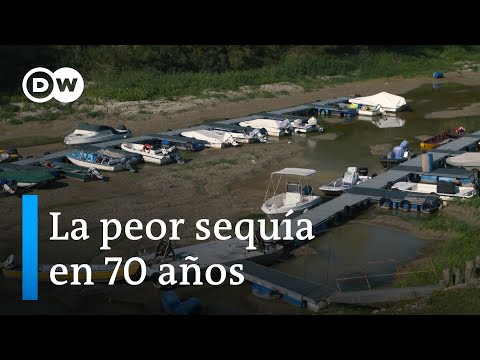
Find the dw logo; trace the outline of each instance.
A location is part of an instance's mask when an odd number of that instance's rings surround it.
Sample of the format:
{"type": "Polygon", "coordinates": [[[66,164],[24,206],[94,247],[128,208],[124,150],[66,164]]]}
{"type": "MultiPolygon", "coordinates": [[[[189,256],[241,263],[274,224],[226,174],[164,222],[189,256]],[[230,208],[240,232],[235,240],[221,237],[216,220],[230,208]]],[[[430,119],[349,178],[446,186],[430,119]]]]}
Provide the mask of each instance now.
{"type": "Polygon", "coordinates": [[[84,82],[82,77],[79,72],[72,68],[66,67],[61,68],[52,73],[50,70],[42,67],[37,67],[27,72],[23,79],[22,84],[23,91],[26,97],[32,101],[38,103],[43,103],[49,101],[52,97],[59,101],[59,102],[68,103],[75,101],[81,96],[84,88],[84,82]],[[38,73],[43,73],[45,77],[33,77],[31,76],[38,73]],[[29,91],[30,83],[31,85],[32,93],[29,91]],[[32,95],[33,92],[37,96],[32,95]],[[30,77],[32,81],[30,82],[30,77]]]}

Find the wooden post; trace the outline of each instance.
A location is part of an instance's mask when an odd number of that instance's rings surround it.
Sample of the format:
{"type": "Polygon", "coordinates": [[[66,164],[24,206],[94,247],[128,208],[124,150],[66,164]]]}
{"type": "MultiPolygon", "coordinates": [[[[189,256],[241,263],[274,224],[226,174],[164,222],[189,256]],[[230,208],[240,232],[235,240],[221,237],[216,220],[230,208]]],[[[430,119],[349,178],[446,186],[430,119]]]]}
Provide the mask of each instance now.
{"type": "Polygon", "coordinates": [[[454,285],[458,285],[461,284],[461,281],[460,268],[455,268],[453,269],[454,273],[454,285]]]}
{"type": "Polygon", "coordinates": [[[443,282],[445,287],[449,286],[450,280],[450,270],[449,268],[445,268],[443,271],[443,282]]]}
{"type": "Polygon", "coordinates": [[[472,279],[473,262],[471,261],[466,261],[465,276],[465,283],[470,283],[472,279]]]}

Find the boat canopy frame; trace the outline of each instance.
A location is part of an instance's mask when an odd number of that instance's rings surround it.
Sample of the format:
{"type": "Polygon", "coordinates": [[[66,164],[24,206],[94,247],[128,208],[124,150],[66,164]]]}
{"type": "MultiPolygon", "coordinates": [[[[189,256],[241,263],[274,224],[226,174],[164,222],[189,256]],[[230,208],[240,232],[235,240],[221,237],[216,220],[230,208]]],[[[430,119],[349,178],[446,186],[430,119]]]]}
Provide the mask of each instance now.
{"type": "Polygon", "coordinates": [[[288,186],[294,184],[299,185],[299,193],[306,196],[310,196],[313,195],[313,189],[310,185],[308,181],[308,177],[313,175],[317,172],[311,169],[293,168],[287,168],[277,171],[271,173],[269,184],[264,198],[264,202],[268,199],[276,196],[280,186],[283,182],[284,179],[284,186],[285,192],[289,192],[287,190],[288,186]],[[308,189],[310,191],[306,194],[304,194],[304,189],[308,189]],[[295,182],[291,181],[294,179],[298,181],[295,182]],[[272,192],[274,193],[270,196],[268,195],[272,192]]]}

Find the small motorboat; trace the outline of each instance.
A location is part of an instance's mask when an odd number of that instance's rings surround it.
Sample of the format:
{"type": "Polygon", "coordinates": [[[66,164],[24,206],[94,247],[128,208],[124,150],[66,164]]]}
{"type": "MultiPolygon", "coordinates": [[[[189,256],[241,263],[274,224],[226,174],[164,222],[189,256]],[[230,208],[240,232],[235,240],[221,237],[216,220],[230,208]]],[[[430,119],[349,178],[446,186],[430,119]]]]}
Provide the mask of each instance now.
{"type": "Polygon", "coordinates": [[[124,125],[122,125],[115,129],[109,126],[92,124],[86,123],[80,123],[75,131],[64,138],[64,143],[67,145],[73,145],[88,144],[109,141],[129,138],[132,137],[131,131],[127,129],[124,125]]]}
{"type": "Polygon", "coordinates": [[[251,127],[259,129],[265,129],[269,136],[273,136],[278,137],[283,136],[287,134],[292,134],[293,130],[291,123],[288,119],[282,120],[284,121],[266,118],[260,118],[241,122],[238,124],[243,127],[251,127]]]}
{"type": "Polygon", "coordinates": [[[0,193],[8,195],[12,195],[16,192],[18,184],[16,180],[10,180],[4,179],[0,177],[0,193]]]}
{"type": "Polygon", "coordinates": [[[428,194],[434,194],[439,196],[443,200],[451,200],[455,198],[459,198],[466,199],[472,198],[477,195],[477,191],[474,187],[469,187],[457,186],[454,182],[449,182],[439,181],[436,185],[434,184],[419,183],[405,182],[398,182],[392,185],[391,189],[409,192],[414,192],[428,194]]]}
{"type": "Polygon", "coordinates": [[[315,206],[319,205],[322,201],[321,197],[313,194],[313,189],[308,183],[307,178],[315,174],[316,170],[297,168],[287,168],[272,173],[270,181],[261,210],[270,217],[275,218],[283,217],[291,210],[297,215],[315,206]],[[284,193],[277,193],[277,189],[285,189],[284,193]]]}
{"type": "Polygon", "coordinates": [[[10,149],[0,150],[0,163],[4,163],[16,161],[22,158],[18,153],[18,150],[14,148],[10,149]]]}
{"type": "Polygon", "coordinates": [[[322,126],[318,125],[318,121],[316,117],[311,117],[305,122],[301,119],[297,119],[291,122],[291,125],[295,133],[301,133],[320,132],[324,132],[324,128],[322,126]]]}
{"type": "Polygon", "coordinates": [[[452,131],[448,131],[432,137],[428,139],[421,142],[420,147],[422,151],[428,151],[433,149],[439,146],[446,144],[459,138],[466,134],[466,130],[462,127],[459,127],[452,131]]]}
{"type": "Polygon", "coordinates": [[[98,151],[79,151],[70,153],[66,156],[68,160],[74,164],[85,168],[89,168],[93,167],[101,171],[107,171],[116,172],[126,170],[133,172],[137,171],[133,167],[142,160],[142,157],[138,155],[133,155],[131,156],[106,149],[102,149],[98,151]]]}
{"type": "Polygon", "coordinates": [[[467,170],[471,170],[476,169],[480,170],[480,152],[466,152],[460,155],[449,157],[446,160],[446,164],[457,167],[462,167],[467,170]]]}
{"type": "Polygon", "coordinates": [[[358,184],[372,178],[368,174],[368,168],[348,167],[344,174],[343,178],[340,178],[318,188],[323,191],[327,196],[336,196],[340,195],[347,189],[358,184]]]}
{"type": "Polygon", "coordinates": [[[217,133],[213,131],[207,130],[196,130],[186,131],[181,133],[182,136],[199,140],[205,141],[207,147],[218,148],[222,148],[230,146],[238,146],[238,144],[230,133],[223,132],[222,134],[217,133]]]}
{"type": "Polygon", "coordinates": [[[7,164],[3,164],[0,168],[0,178],[7,180],[16,180],[18,188],[27,188],[44,185],[54,181],[59,178],[61,174],[59,170],[53,169],[47,169],[34,166],[7,164]]]}
{"type": "Polygon", "coordinates": [[[128,152],[140,155],[142,156],[144,161],[150,163],[161,165],[168,164],[173,162],[184,163],[184,159],[175,146],[167,148],[160,147],[156,148],[150,144],[122,143],[121,145],[121,149],[128,152]]]}
{"type": "MultiPolygon", "coordinates": [[[[125,273],[124,264],[123,264],[117,269],[116,264],[108,265],[97,264],[93,265],[89,265],[91,272],[91,280],[96,283],[108,283],[113,276],[114,281],[119,281],[124,280],[125,273]]],[[[0,263],[0,270],[6,279],[21,280],[22,278],[22,266],[15,263],[15,259],[14,255],[10,255],[6,260],[0,263]]],[[[42,265],[44,264],[38,266],[38,282],[51,282],[50,275],[51,270],[54,265],[42,265]]],[[[71,266],[67,265],[68,272],[65,274],[57,275],[56,279],[60,281],[73,281],[74,275],[71,266]]],[[[130,277],[134,276],[140,268],[140,264],[137,262],[132,262],[128,268],[128,273],[130,277]]],[[[87,279],[85,270],[78,273],[78,280],[84,283],[87,279]]]]}
{"type": "Polygon", "coordinates": [[[385,156],[380,158],[380,162],[383,167],[389,168],[404,162],[416,156],[416,154],[408,150],[409,143],[404,139],[401,144],[397,146],[385,156]]]}

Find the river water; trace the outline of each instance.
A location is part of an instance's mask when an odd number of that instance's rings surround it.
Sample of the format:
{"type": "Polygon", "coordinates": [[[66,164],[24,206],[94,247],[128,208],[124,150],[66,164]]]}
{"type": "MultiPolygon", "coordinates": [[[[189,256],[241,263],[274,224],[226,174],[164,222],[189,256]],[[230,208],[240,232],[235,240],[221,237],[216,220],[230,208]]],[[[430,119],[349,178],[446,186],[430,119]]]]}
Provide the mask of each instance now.
{"type": "MultiPolygon", "coordinates": [[[[419,141],[416,137],[423,135],[433,135],[461,126],[469,130],[477,130],[479,116],[467,116],[459,118],[428,118],[430,112],[459,109],[480,101],[480,88],[446,83],[436,88],[426,85],[404,94],[413,111],[403,112],[385,121],[381,120],[382,126],[394,124],[403,125],[396,127],[378,127],[370,121],[333,118],[320,120],[326,126],[327,134],[337,134],[336,140],[327,140],[321,135],[295,136],[279,139],[287,146],[292,142],[300,145],[304,151],[300,166],[318,170],[312,181],[313,189],[342,176],[347,166],[368,167],[371,173],[382,171],[378,159],[391,146],[395,146],[405,139],[410,142],[410,150],[419,153],[419,141]]],[[[344,290],[368,286],[362,276],[396,272],[395,263],[385,260],[414,258],[420,256],[421,251],[428,243],[408,233],[359,223],[350,223],[334,229],[315,239],[284,262],[273,265],[275,269],[286,272],[295,276],[344,290]],[[357,281],[338,279],[347,277],[359,277],[357,281]]],[[[298,308],[280,301],[268,301],[257,298],[251,294],[250,285],[246,283],[239,286],[213,287],[209,286],[182,288],[177,291],[183,297],[196,296],[205,306],[205,312],[215,314],[286,314],[309,313],[308,310],[298,308]]],[[[141,306],[124,303],[108,304],[90,303],[87,307],[75,310],[82,312],[136,313],[145,311],[141,306]]],[[[239,186],[258,195],[260,207],[270,174],[265,173],[239,186]]],[[[13,292],[18,299],[19,286],[0,281],[0,293],[13,292]]],[[[378,277],[369,285],[376,285],[391,281],[392,277],[378,277]]],[[[68,307],[61,310],[53,305],[43,312],[69,312],[68,307]]],[[[374,209],[360,215],[359,219],[367,219],[377,214],[374,209]]],[[[19,312],[25,305],[17,304],[19,312]]],[[[292,159],[292,167],[296,161],[301,159],[292,159]]],[[[3,300],[0,295],[0,309],[3,300]]]]}

